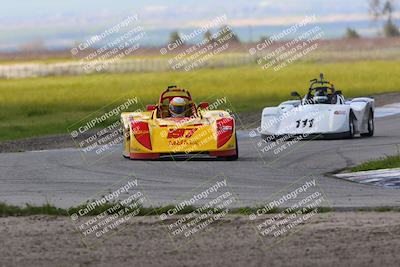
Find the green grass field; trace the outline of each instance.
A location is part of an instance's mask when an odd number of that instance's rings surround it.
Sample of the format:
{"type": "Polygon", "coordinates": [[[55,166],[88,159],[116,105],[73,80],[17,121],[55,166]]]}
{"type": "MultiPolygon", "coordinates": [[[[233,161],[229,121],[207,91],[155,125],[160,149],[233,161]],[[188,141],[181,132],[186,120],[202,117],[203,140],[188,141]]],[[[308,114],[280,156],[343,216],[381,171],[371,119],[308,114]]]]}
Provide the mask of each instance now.
{"type": "Polygon", "coordinates": [[[351,171],[354,172],[365,171],[383,169],[396,168],[400,168],[400,154],[392,156],[387,156],[383,158],[363,163],[361,165],[351,168],[351,171]]]}
{"type": "Polygon", "coordinates": [[[258,66],[250,66],[220,69],[205,69],[189,72],[138,73],[116,74],[98,74],[86,76],[32,78],[26,79],[0,80],[0,141],[52,134],[66,133],[68,127],[87,115],[112,102],[117,99],[138,96],[143,104],[156,103],[160,93],[168,85],[174,84],[189,89],[195,99],[199,101],[211,95],[227,96],[236,111],[259,110],[263,107],[276,104],[288,98],[291,91],[295,90],[305,94],[310,79],[317,78],[320,72],[324,73],[326,78],[331,81],[347,96],[366,95],[384,92],[391,92],[400,91],[400,61],[356,61],[352,62],[322,63],[302,62],[294,64],[277,72],[271,71],[264,71],[258,66]]]}

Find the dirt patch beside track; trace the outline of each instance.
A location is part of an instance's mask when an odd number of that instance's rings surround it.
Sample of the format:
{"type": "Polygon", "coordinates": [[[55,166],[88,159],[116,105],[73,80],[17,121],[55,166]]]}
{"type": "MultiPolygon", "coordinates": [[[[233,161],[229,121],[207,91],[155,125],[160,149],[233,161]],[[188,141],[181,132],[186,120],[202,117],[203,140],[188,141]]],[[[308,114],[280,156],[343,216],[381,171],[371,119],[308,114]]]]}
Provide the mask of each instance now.
{"type": "MultiPolygon", "coordinates": [[[[37,137],[15,140],[10,141],[0,142],[0,153],[15,152],[33,151],[40,150],[52,149],[73,148],[78,146],[69,134],[61,134],[57,135],[53,135],[37,137]]],[[[84,138],[88,138],[92,134],[96,134],[96,131],[89,131],[80,137],[84,138]]]]}
{"type": "Polygon", "coordinates": [[[88,249],[81,243],[80,238],[73,228],[69,218],[52,216],[6,217],[0,218],[1,237],[0,242],[0,266],[152,266],[218,266],[222,265],[237,266],[395,266],[400,260],[400,212],[338,212],[319,214],[305,225],[299,226],[301,230],[271,248],[265,249],[254,229],[248,223],[247,216],[228,216],[219,224],[211,225],[208,232],[197,233],[195,239],[182,249],[176,250],[166,231],[166,226],[159,222],[157,217],[139,217],[130,222],[125,230],[119,232],[93,250],[88,249]]]}

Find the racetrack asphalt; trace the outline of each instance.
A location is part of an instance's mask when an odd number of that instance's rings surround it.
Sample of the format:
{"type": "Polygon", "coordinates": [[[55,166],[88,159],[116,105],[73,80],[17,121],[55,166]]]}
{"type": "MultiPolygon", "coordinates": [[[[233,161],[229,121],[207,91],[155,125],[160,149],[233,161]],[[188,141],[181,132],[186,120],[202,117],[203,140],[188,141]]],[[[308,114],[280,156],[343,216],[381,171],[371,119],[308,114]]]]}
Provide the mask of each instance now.
{"type": "Polygon", "coordinates": [[[154,206],[177,203],[182,196],[190,194],[196,187],[206,187],[210,178],[218,174],[225,176],[232,191],[236,193],[242,206],[258,205],[302,177],[316,177],[330,204],[337,208],[353,209],[363,207],[400,206],[400,191],[395,189],[387,189],[375,186],[359,184],[335,178],[325,174],[355,165],[368,160],[398,153],[398,146],[400,142],[400,114],[376,119],[376,129],[375,136],[371,138],[356,138],[352,140],[308,140],[273,148],[264,154],[258,149],[259,137],[252,138],[242,133],[239,141],[240,157],[238,161],[221,161],[202,159],[190,161],[181,160],[135,161],[122,158],[119,147],[112,152],[99,159],[91,154],[85,156],[77,149],[67,149],[36,151],[16,153],[0,153],[0,201],[20,205],[27,203],[38,204],[48,202],[57,206],[67,208],[89,200],[98,192],[112,190],[114,183],[129,175],[134,175],[154,206]]]}

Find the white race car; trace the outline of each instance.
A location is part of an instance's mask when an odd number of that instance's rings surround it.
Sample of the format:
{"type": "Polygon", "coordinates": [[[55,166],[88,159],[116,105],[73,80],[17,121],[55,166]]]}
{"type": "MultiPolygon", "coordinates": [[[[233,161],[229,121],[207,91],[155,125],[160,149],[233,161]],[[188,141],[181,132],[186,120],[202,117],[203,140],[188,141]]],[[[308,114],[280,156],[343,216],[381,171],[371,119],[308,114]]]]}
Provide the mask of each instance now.
{"type": "Polygon", "coordinates": [[[359,134],[363,137],[371,137],[374,133],[374,99],[367,97],[359,97],[346,101],[341,91],[335,89],[334,85],[328,81],[324,80],[323,74],[320,74],[320,80],[315,79],[310,81],[310,86],[308,92],[302,99],[298,92],[292,92],[292,97],[298,97],[300,100],[292,100],[286,101],[275,107],[268,107],[263,109],[261,121],[261,126],[259,130],[263,139],[270,141],[284,137],[291,139],[296,136],[301,136],[305,138],[329,137],[334,138],[353,138],[355,134],[359,134]]]}

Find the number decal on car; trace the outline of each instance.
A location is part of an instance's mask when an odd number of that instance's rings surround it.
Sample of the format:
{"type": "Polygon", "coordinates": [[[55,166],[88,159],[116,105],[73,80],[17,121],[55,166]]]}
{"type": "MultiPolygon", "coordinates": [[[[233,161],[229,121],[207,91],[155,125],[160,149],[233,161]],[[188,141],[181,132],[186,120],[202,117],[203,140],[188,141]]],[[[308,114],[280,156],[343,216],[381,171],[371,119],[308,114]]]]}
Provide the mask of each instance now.
{"type": "Polygon", "coordinates": [[[306,119],[304,120],[297,120],[296,123],[296,128],[300,128],[301,125],[303,128],[307,127],[307,124],[309,128],[312,128],[314,124],[314,119],[306,119]]]}

